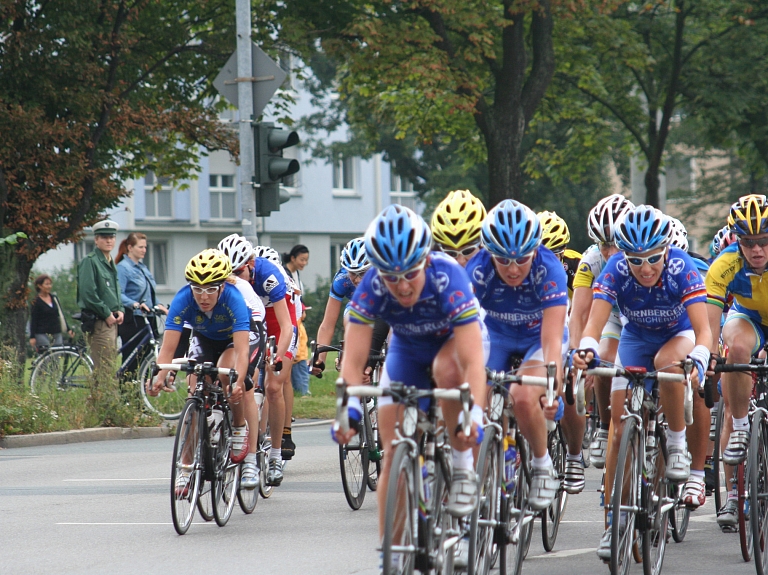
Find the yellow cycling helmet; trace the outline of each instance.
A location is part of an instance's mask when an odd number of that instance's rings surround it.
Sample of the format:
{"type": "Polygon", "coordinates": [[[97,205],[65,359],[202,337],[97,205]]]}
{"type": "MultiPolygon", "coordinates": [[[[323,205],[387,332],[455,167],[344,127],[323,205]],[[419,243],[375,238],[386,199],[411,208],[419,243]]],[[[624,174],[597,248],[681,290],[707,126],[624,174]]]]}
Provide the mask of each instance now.
{"type": "Polygon", "coordinates": [[[768,232],[768,202],[765,195],[759,194],[751,194],[742,197],[736,202],[731,207],[727,222],[733,232],[737,235],[754,235],[768,232]]]}
{"type": "Polygon", "coordinates": [[[188,281],[197,285],[220,284],[230,275],[232,270],[230,261],[228,256],[218,249],[206,249],[193,257],[188,263],[185,269],[185,276],[188,281]]]}
{"type": "Polygon", "coordinates": [[[537,214],[542,227],[542,244],[546,247],[555,252],[564,250],[570,240],[570,233],[566,222],[554,212],[544,211],[537,214]]]}
{"type": "Polygon", "coordinates": [[[434,240],[441,245],[450,249],[458,249],[471,243],[479,243],[482,224],[486,214],[486,210],[482,202],[467,190],[450,191],[448,195],[437,207],[431,221],[431,228],[434,240]]]}

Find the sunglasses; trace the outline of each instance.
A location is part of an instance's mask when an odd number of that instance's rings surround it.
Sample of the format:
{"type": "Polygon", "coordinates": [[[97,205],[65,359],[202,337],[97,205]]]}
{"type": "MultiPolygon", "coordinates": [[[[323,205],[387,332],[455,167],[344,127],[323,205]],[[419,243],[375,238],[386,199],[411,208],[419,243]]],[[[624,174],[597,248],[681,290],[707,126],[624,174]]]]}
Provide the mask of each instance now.
{"type": "Polygon", "coordinates": [[[528,264],[533,258],[533,254],[531,254],[518,258],[509,258],[497,256],[492,256],[495,261],[500,265],[504,267],[508,267],[514,263],[518,267],[522,267],[528,264]]]}
{"type": "Polygon", "coordinates": [[[220,288],[219,285],[207,287],[204,287],[190,284],[191,289],[194,294],[199,295],[212,295],[218,292],[220,288]]]}
{"type": "Polygon", "coordinates": [[[402,280],[409,282],[413,281],[417,278],[419,274],[424,268],[426,264],[426,259],[410,270],[400,273],[380,274],[383,280],[388,283],[395,284],[402,280]]]}
{"type": "Polygon", "coordinates": [[[654,265],[662,260],[666,252],[666,247],[662,252],[649,256],[644,257],[636,256],[625,256],[628,263],[635,267],[640,267],[645,261],[650,265],[654,265]]]}
{"type": "Polygon", "coordinates": [[[752,239],[741,237],[738,241],[741,246],[747,248],[752,248],[756,246],[763,247],[768,246],[768,237],[765,237],[757,239],[752,239]]]}
{"type": "Polygon", "coordinates": [[[464,248],[459,250],[455,250],[446,248],[441,245],[440,246],[441,251],[447,255],[455,259],[461,256],[468,257],[475,253],[479,249],[480,245],[479,243],[474,243],[464,248]]]}

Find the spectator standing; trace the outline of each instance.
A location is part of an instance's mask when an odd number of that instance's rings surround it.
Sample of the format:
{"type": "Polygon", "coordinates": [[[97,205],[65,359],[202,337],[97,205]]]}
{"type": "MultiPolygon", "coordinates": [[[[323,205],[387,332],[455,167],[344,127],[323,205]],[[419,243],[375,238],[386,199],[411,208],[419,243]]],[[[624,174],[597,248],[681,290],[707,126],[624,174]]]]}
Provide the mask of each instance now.
{"type": "Polygon", "coordinates": [[[53,345],[58,346],[63,345],[63,335],[65,331],[72,337],[74,333],[67,323],[57,296],[52,291],[52,278],[47,274],[40,274],[34,281],[34,286],[38,296],[32,301],[30,323],[30,345],[36,349],[53,345]]]}
{"type": "Polygon", "coordinates": [[[114,247],[118,226],[114,221],[105,220],[93,225],[95,249],[80,262],[78,269],[78,305],[81,309],[85,320],[83,324],[95,369],[98,374],[103,361],[109,361],[116,351],[117,335],[117,328],[123,321],[124,316],[116,267],[110,253],[114,247]]]}
{"type": "Polygon", "coordinates": [[[299,273],[308,264],[309,256],[309,250],[305,245],[299,244],[292,248],[289,253],[283,255],[284,267],[294,281],[300,293],[294,301],[297,318],[298,338],[298,347],[296,355],[293,361],[294,365],[291,374],[292,388],[302,396],[311,395],[309,390],[308,351],[308,337],[303,323],[306,318],[306,309],[301,300],[301,296],[304,292],[304,287],[299,273]]]}
{"type": "MultiPolygon", "coordinates": [[[[132,232],[121,242],[115,259],[122,304],[124,308],[124,321],[117,329],[123,345],[123,362],[133,352],[140,342],[138,337],[135,342],[130,342],[131,338],[143,328],[144,320],[133,315],[151,311],[157,305],[162,312],[167,314],[167,309],[158,303],[156,295],[156,282],[149,269],[143,262],[147,249],[147,238],[145,234],[138,232],[132,232]]],[[[126,367],[126,373],[135,372],[142,358],[137,355],[126,367]]],[[[156,336],[158,332],[156,318],[152,317],[148,320],[156,336]]]]}

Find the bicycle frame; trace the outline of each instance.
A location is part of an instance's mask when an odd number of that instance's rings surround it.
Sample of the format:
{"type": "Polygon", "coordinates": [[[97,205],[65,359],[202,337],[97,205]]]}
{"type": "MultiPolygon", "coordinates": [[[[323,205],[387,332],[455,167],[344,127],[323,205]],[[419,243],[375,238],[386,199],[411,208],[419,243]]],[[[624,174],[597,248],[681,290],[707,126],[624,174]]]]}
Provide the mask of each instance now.
{"type": "Polygon", "coordinates": [[[156,354],[158,353],[158,343],[155,338],[154,333],[146,315],[142,315],[145,323],[141,330],[135,334],[126,343],[125,341],[118,351],[120,354],[138,339],[141,338],[139,342],[127,358],[125,358],[117,372],[117,377],[122,378],[125,374],[128,366],[139,354],[143,352],[148,344],[152,346],[156,354]]]}

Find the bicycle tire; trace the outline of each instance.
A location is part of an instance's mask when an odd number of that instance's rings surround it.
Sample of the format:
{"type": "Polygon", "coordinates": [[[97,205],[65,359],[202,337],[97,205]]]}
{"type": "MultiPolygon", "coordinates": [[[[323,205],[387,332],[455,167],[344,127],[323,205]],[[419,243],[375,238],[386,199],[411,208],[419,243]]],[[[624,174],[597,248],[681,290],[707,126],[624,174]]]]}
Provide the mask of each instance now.
{"type": "Polygon", "coordinates": [[[748,523],[748,515],[745,511],[745,506],[748,500],[746,496],[747,482],[747,476],[748,470],[744,461],[737,466],[736,476],[737,474],[737,482],[738,498],[737,502],[738,512],[738,523],[740,546],[743,560],[748,563],[751,559],[753,550],[752,545],[752,531],[748,523]]]}
{"type": "Polygon", "coordinates": [[[428,518],[419,518],[418,536],[419,540],[419,548],[423,547],[427,551],[424,556],[416,556],[415,568],[425,574],[433,571],[438,574],[453,575],[456,544],[446,547],[446,539],[450,533],[458,533],[458,520],[454,519],[446,510],[450,491],[450,484],[446,480],[447,474],[451,472],[451,451],[446,438],[442,448],[435,446],[434,473],[423,480],[428,484],[429,499],[425,502],[429,511],[428,518]]]}
{"type": "Polygon", "coordinates": [[[80,348],[67,346],[50,348],[34,362],[30,379],[30,392],[40,396],[51,396],[59,392],[65,392],[69,390],[81,390],[86,393],[90,393],[91,377],[93,370],[92,359],[80,348]]]}
{"type": "Polygon", "coordinates": [[[239,464],[232,463],[230,456],[232,447],[233,436],[230,418],[232,414],[226,414],[223,421],[218,442],[212,447],[213,473],[212,487],[211,491],[213,504],[214,518],[217,524],[222,528],[228,522],[234,508],[239,480],[239,464]]]}
{"type": "Polygon", "coordinates": [[[363,413],[364,420],[359,433],[354,436],[350,442],[344,445],[339,444],[339,458],[342,486],[346,500],[351,509],[358,510],[361,506],[365,498],[368,473],[368,462],[369,452],[367,430],[368,426],[365,422],[368,413],[363,413]]]}
{"type": "Polygon", "coordinates": [[[626,575],[629,571],[636,549],[635,513],[631,510],[638,507],[637,495],[638,491],[638,482],[640,477],[643,451],[641,444],[641,435],[638,430],[636,421],[630,418],[626,420],[621,439],[618,460],[625,462],[625,466],[617,465],[611,499],[613,516],[611,528],[611,552],[610,567],[612,575],[626,575]],[[627,513],[624,532],[621,532],[622,514],[621,507],[624,507],[627,513]]]}
{"type": "Polygon", "coordinates": [[[760,575],[768,575],[768,556],[766,556],[766,544],[768,536],[768,473],[768,422],[764,411],[758,409],[753,417],[749,451],[749,462],[747,466],[749,471],[748,484],[748,489],[750,505],[750,527],[752,531],[752,546],[756,572],[760,575]]]}
{"type": "Polygon", "coordinates": [[[716,421],[713,454],[713,472],[715,483],[714,487],[715,509],[717,513],[721,510],[727,497],[728,486],[721,458],[720,439],[724,422],[724,399],[721,397],[718,403],[718,412],[716,421]]]}
{"type": "Polygon", "coordinates": [[[200,515],[207,523],[214,519],[211,494],[211,483],[201,478],[199,482],[199,493],[197,503],[197,508],[200,515]]]}
{"type": "Polygon", "coordinates": [[[259,493],[258,489],[245,489],[240,486],[240,482],[238,481],[237,499],[241,510],[246,514],[251,514],[255,509],[259,499],[259,493]]]}
{"type": "Polygon", "coordinates": [[[691,510],[679,500],[679,491],[682,486],[675,487],[674,497],[677,501],[674,510],[675,512],[669,514],[669,522],[671,529],[673,540],[677,543],[681,543],[685,538],[689,524],[691,510]]]}
{"type": "Polygon", "coordinates": [[[413,522],[417,512],[418,500],[412,455],[409,446],[405,443],[401,443],[397,447],[393,456],[387,489],[384,532],[382,543],[382,556],[383,572],[389,575],[412,575],[415,565],[418,540],[417,526],[413,522]]]}
{"type": "MultiPolygon", "coordinates": [[[[657,432],[658,446],[657,459],[653,466],[654,470],[652,477],[647,463],[648,459],[647,452],[644,457],[645,467],[645,475],[652,479],[644,484],[642,489],[644,506],[647,511],[647,517],[641,531],[642,541],[642,560],[644,575],[660,575],[663,563],[666,549],[670,513],[668,509],[664,512],[663,508],[669,499],[669,483],[665,478],[667,453],[665,436],[662,431],[657,432]]],[[[661,426],[657,425],[657,430],[661,430],[661,426]]]]}
{"type": "Polygon", "coordinates": [[[531,478],[526,442],[518,432],[516,441],[520,458],[520,464],[517,468],[515,482],[515,490],[513,494],[508,494],[506,504],[502,505],[503,515],[503,531],[499,539],[499,563],[500,575],[520,575],[524,558],[527,554],[532,536],[533,524],[533,517],[526,517],[521,513],[527,505],[527,501],[531,478]],[[513,544],[510,537],[520,520],[524,521],[518,542],[513,544]]]}
{"type": "Polygon", "coordinates": [[[562,435],[562,430],[559,425],[556,430],[548,434],[548,442],[549,452],[553,462],[554,468],[559,478],[560,484],[557,494],[551,505],[541,512],[542,541],[545,551],[551,552],[554,548],[559,528],[567,503],[568,495],[563,486],[566,462],[566,445],[562,435]]]}
{"type": "Polygon", "coordinates": [[[268,462],[268,458],[271,447],[271,438],[268,431],[259,435],[259,441],[258,464],[260,471],[259,494],[264,499],[268,499],[271,495],[273,491],[273,486],[269,485],[266,480],[266,473],[268,462]]]}
{"type": "Polygon", "coordinates": [[[378,421],[377,404],[375,398],[370,398],[371,406],[368,410],[368,420],[370,424],[368,436],[370,444],[367,482],[367,486],[370,491],[375,492],[378,486],[378,482],[383,456],[383,447],[380,435],[378,431],[378,421]]]}
{"type": "Polygon", "coordinates": [[[199,484],[201,476],[202,458],[202,443],[205,436],[204,429],[205,418],[201,406],[197,400],[191,398],[186,404],[177,427],[173,453],[170,490],[172,518],[175,529],[179,535],[185,534],[189,528],[192,522],[199,495],[199,484]],[[176,485],[179,474],[185,471],[190,473],[186,488],[177,492],[176,485]],[[185,455],[188,460],[191,454],[191,461],[184,463],[185,455]]]}
{"type": "Polygon", "coordinates": [[[501,477],[499,466],[500,452],[502,445],[498,437],[496,428],[488,427],[485,432],[477,460],[477,472],[479,484],[479,501],[478,508],[471,514],[467,574],[472,575],[487,575],[490,571],[494,557],[494,546],[495,542],[493,522],[496,518],[496,499],[499,492],[501,477]]]}
{"type": "Polygon", "coordinates": [[[147,411],[168,420],[174,420],[178,419],[187,397],[188,393],[188,389],[186,381],[177,374],[177,379],[175,383],[176,390],[172,392],[160,391],[157,396],[149,396],[146,390],[147,383],[152,381],[152,367],[156,360],[155,350],[151,349],[140,365],[138,375],[139,386],[142,402],[147,411]]]}

